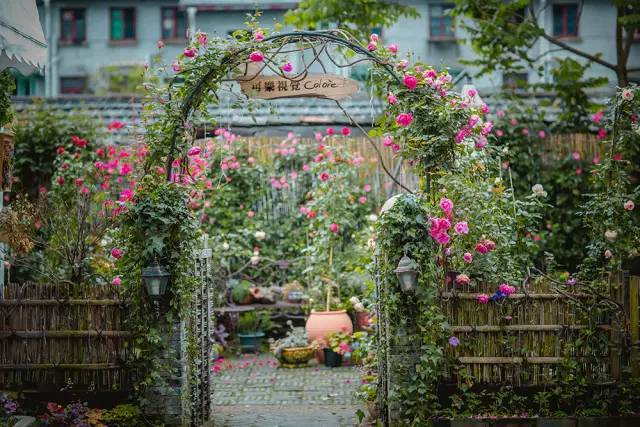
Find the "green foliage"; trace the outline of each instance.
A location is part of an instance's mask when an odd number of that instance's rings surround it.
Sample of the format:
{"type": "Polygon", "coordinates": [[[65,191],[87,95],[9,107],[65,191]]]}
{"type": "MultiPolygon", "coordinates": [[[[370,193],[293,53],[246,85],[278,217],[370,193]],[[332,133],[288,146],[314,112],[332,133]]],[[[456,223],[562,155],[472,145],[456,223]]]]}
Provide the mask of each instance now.
{"type": "Polygon", "coordinates": [[[73,144],[71,139],[74,135],[93,142],[101,140],[102,135],[95,120],[81,111],[65,112],[47,104],[41,101],[36,101],[34,107],[26,109],[18,115],[14,128],[15,138],[14,175],[17,179],[14,190],[20,192],[27,193],[32,197],[36,196],[40,186],[48,187],[55,170],[56,150],[60,147],[67,149],[72,148],[73,144]]]}
{"type": "Polygon", "coordinates": [[[371,0],[304,0],[299,2],[297,8],[289,11],[285,15],[285,23],[299,29],[321,29],[324,24],[347,30],[359,39],[366,40],[374,29],[387,28],[393,25],[400,17],[417,18],[421,15],[412,7],[389,1],[371,0]]]}
{"type": "Polygon", "coordinates": [[[11,105],[11,96],[15,88],[15,79],[8,70],[0,71],[0,127],[1,127],[9,123],[13,120],[13,111],[11,105]]]}
{"type": "Polygon", "coordinates": [[[188,316],[192,292],[199,279],[193,275],[194,252],[199,236],[197,222],[188,206],[189,187],[167,182],[160,175],[147,175],[139,184],[132,206],[124,213],[115,237],[116,245],[127,254],[118,260],[116,267],[123,286],[122,297],[126,304],[128,313],[127,328],[134,333],[137,358],[135,365],[140,369],[141,379],[136,387],[140,393],[145,387],[159,384],[161,372],[172,373],[172,367],[162,363],[163,355],[172,354],[163,337],[172,333],[175,320],[188,316]],[[155,309],[146,295],[141,278],[142,269],[156,261],[166,268],[171,275],[167,295],[168,307],[164,307],[162,318],[157,318],[155,309]]]}
{"type": "Polygon", "coordinates": [[[120,404],[109,410],[102,411],[102,420],[109,425],[124,426],[138,427],[146,425],[142,418],[142,414],[138,406],[131,404],[120,404]]]}
{"type": "Polygon", "coordinates": [[[248,280],[243,280],[238,282],[231,287],[231,296],[233,300],[236,304],[242,304],[250,295],[250,289],[252,285],[248,280]]]}
{"type": "MultiPolygon", "coordinates": [[[[579,49],[565,43],[561,38],[545,33],[544,26],[540,25],[543,20],[540,16],[548,5],[535,3],[528,0],[456,0],[453,15],[466,18],[462,25],[469,35],[469,41],[480,58],[466,62],[480,68],[479,74],[486,74],[494,71],[513,72],[536,69],[541,76],[545,70],[541,60],[553,52],[559,50],[572,53],[588,61],[588,65],[596,62],[617,72],[619,86],[628,86],[628,77],[627,64],[634,36],[640,25],[640,5],[637,0],[619,0],[613,1],[617,11],[616,26],[620,28],[620,38],[615,38],[617,59],[610,63],[603,59],[603,53],[579,49]],[[532,46],[542,38],[547,39],[553,48],[539,54],[532,46]]],[[[552,71],[556,78],[558,73],[563,74],[566,70],[552,71]]],[[[561,61],[557,70],[567,66],[561,61]]]]}
{"type": "Polygon", "coordinates": [[[640,157],[640,136],[636,113],[640,107],[640,89],[634,84],[631,88],[619,90],[617,96],[612,99],[610,113],[606,120],[610,137],[605,140],[605,155],[600,165],[596,168],[593,178],[595,191],[586,195],[587,199],[581,207],[579,214],[590,233],[586,259],[581,266],[580,274],[584,277],[598,277],[604,273],[617,271],[639,256],[638,249],[640,245],[640,223],[636,203],[640,198],[640,188],[635,181],[639,173],[638,164],[640,157]]]}
{"type": "Polygon", "coordinates": [[[143,66],[107,66],[101,68],[95,77],[96,82],[95,87],[95,95],[102,96],[109,94],[124,94],[128,95],[135,94],[139,95],[142,94],[142,84],[144,80],[144,70],[143,66]]]}
{"type": "Polygon", "coordinates": [[[267,311],[258,312],[256,311],[241,313],[238,324],[238,329],[240,333],[269,332],[274,326],[267,311]]]}

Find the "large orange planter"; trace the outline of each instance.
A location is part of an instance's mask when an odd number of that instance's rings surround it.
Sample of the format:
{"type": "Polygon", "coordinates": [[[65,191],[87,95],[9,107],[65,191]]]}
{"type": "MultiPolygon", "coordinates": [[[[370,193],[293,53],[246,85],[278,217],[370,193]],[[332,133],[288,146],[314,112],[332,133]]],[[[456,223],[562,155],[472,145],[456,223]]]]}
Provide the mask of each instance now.
{"type": "Polygon", "coordinates": [[[309,341],[312,342],[317,339],[326,340],[328,334],[334,332],[344,332],[350,335],[353,331],[353,326],[350,318],[345,310],[339,310],[341,311],[317,312],[312,312],[307,320],[305,327],[309,341]]]}

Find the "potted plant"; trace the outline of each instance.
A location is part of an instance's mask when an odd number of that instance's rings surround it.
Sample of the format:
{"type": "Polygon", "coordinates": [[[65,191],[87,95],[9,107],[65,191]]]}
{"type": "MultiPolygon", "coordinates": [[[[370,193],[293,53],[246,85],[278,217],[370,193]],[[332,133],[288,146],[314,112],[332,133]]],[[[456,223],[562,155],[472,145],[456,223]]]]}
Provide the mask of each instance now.
{"type": "Polygon", "coordinates": [[[232,301],[236,304],[243,305],[250,304],[253,300],[253,296],[251,290],[252,286],[250,282],[246,280],[241,280],[241,281],[230,284],[231,293],[231,297],[232,301]]]}
{"type": "Polygon", "coordinates": [[[353,324],[346,310],[332,310],[331,302],[332,300],[332,289],[337,286],[334,282],[327,278],[325,278],[327,288],[326,293],[325,311],[312,311],[309,316],[306,323],[305,328],[310,341],[320,340],[325,339],[330,333],[342,332],[350,335],[353,331],[353,324]]]}
{"type": "Polygon", "coordinates": [[[275,357],[280,361],[281,367],[288,368],[292,368],[305,367],[309,361],[314,357],[314,349],[308,343],[308,338],[303,327],[294,327],[290,319],[287,323],[290,329],[285,337],[272,342],[271,349],[275,357]]]}
{"type": "Polygon", "coordinates": [[[343,356],[350,355],[352,349],[350,345],[351,341],[351,335],[344,332],[336,332],[328,335],[327,340],[327,346],[323,349],[325,366],[330,367],[338,367],[342,365],[343,356]]]}
{"type": "Polygon", "coordinates": [[[258,353],[265,335],[265,331],[269,331],[273,327],[271,320],[266,312],[259,313],[252,311],[250,312],[242,313],[239,318],[238,327],[239,331],[238,335],[240,342],[241,349],[245,351],[258,353]]]}

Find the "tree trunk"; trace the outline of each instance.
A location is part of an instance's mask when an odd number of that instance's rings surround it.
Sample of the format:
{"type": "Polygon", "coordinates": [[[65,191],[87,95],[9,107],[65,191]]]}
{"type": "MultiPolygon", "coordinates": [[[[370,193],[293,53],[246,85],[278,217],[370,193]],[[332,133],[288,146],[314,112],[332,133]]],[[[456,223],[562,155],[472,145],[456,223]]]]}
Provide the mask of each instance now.
{"type": "Polygon", "coordinates": [[[627,67],[628,56],[625,51],[625,41],[623,32],[624,30],[623,26],[620,21],[620,18],[624,17],[624,9],[619,6],[617,7],[615,40],[616,42],[616,59],[617,69],[616,71],[619,87],[625,87],[629,85],[627,67]]]}

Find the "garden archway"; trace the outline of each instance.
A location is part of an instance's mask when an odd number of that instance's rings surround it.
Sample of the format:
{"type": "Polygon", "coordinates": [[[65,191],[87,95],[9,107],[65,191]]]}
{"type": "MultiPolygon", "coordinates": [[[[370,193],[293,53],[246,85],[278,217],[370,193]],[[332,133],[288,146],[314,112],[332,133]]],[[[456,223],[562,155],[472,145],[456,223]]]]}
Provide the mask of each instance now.
{"type": "MultiPolygon", "coordinates": [[[[312,97],[333,100],[344,114],[363,134],[376,152],[382,169],[396,185],[411,193],[392,173],[385,164],[376,142],[340,103],[340,99],[350,93],[339,84],[354,86],[354,81],[327,73],[328,64],[337,68],[348,68],[363,62],[372,63],[378,72],[386,73],[390,79],[401,85],[402,80],[395,71],[392,61],[377,55],[359,43],[346,32],[339,30],[315,31],[298,31],[261,38],[257,29],[249,42],[246,35],[243,43],[231,42],[227,45],[210,44],[205,35],[195,34],[196,47],[185,50],[184,58],[191,58],[188,67],[180,62],[172,64],[177,76],[170,82],[169,97],[159,97],[160,118],[148,127],[148,136],[151,152],[146,168],[160,167],[164,159],[167,182],[174,182],[188,174],[188,148],[196,136],[198,121],[208,121],[206,104],[220,102],[219,92],[227,82],[238,82],[246,93],[245,87],[260,79],[276,79],[278,83],[297,87],[313,80],[315,84],[322,79],[335,83],[333,88],[317,84],[309,85],[303,94],[291,93],[279,97],[312,97]],[[302,68],[294,72],[281,65],[282,59],[292,54],[301,56],[302,68]],[[264,70],[273,72],[271,76],[261,76],[264,70]],[[322,73],[313,75],[312,68],[322,73]]],[[[212,321],[210,280],[207,276],[209,269],[206,249],[196,257],[196,274],[202,282],[192,293],[191,333],[197,348],[194,354],[200,363],[189,363],[189,410],[192,424],[198,425],[209,419],[211,410],[211,377],[207,361],[211,359],[211,345],[212,321]]],[[[245,98],[240,97],[240,106],[250,102],[251,93],[245,98]]]]}

